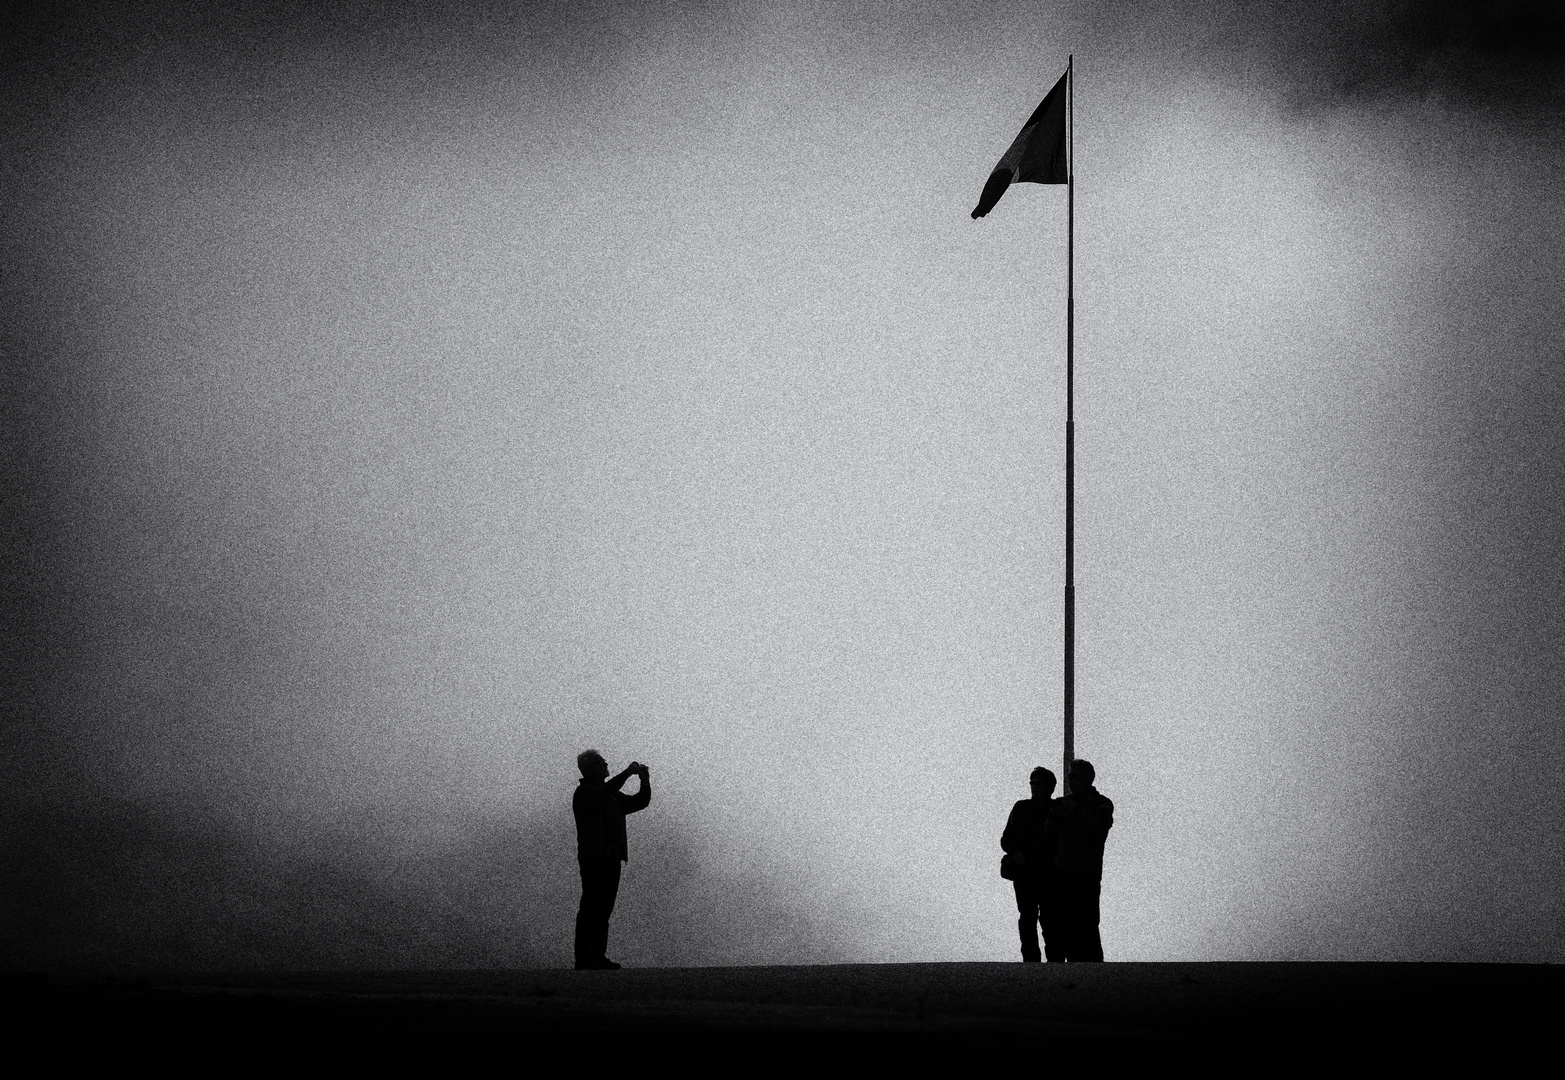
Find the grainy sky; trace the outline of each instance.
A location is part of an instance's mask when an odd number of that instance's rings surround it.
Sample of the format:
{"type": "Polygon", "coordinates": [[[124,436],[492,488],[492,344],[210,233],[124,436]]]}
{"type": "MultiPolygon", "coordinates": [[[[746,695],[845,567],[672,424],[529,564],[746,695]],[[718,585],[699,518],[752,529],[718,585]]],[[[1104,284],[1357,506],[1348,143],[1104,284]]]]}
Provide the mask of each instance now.
{"type": "Polygon", "coordinates": [[[1109,959],[1565,959],[1561,560],[1565,18],[1549,4],[442,5],[330,5],[44,5],[7,17],[0,266],[5,384],[6,709],[0,733],[7,963],[92,965],[553,964],[567,961],[575,891],[569,800],[579,748],[652,764],[654,804],[636,819],[611,953],[629,964],[1014,958],[1014,906],[997,872],[999,831],[1033,764],[1059,765],[1065,191],[1018,185],[984,221],[968,218],[989,170],[1074,51],[1077,64],[1078,745],[1118,807],[1103,889],[1109,959]]]}

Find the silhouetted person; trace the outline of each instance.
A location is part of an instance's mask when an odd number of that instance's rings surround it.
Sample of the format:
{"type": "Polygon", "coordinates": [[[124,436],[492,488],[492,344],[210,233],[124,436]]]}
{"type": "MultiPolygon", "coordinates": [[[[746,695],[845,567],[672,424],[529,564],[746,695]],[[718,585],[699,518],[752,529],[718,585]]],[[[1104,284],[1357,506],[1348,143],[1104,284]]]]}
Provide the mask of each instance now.
{"type": "Polygon", "coordinates": [[[1055,905],[1052,885],[1055,843],[1045,829],[1054,801],[1051,797],[1057,782],[1054,773],[1039,766],[1030,773],[1031,798],[1015,802],[1001,838],[1001,847],[1009,855],[1019,916],[1018,925],[1023,962],[1038,963],[1045,955],[1050,962],[1064,961],[1065,957],[1054,913],[1055,905]],[[1043,930],[1043,953],[1039,946],[1039,925],[1043,930]]]}
{"type": "Polygon", "coordinates": [[[1064,957],[1069,962],[1103,962],[1103,954],[1099,929],[1100,916],[1099,905],[1105,839],[1113,824],[1113,803],[1094,788],[1095,770],[1088,761],[1079,758],[1071,764],[1069,794],[1054,803],[1045,828],[1046,841],[1055,844],[1053,892],[1055,899],[1055,915],[1063,941],[1064,957]]]}
{"type": "Polygon", "coordinates": [[[577,761],[582,777],[573,797],[573,811],[577,829],[578,859],[582,882],[582,896],[575,927],[575,967],[579,969],[617,969],[621,966],[606,958],[608,924],[617,896],[622,863],[629,861],[625,817],[646,807],[651,799],[648,766],[633,762],[614,778],[608,778],[608,765],[596,749],[589,749],[578,755],[577,761]],[[619,790],[631,775],[640,775],[639,791],[634,795],[626,795],[619,790]]]}

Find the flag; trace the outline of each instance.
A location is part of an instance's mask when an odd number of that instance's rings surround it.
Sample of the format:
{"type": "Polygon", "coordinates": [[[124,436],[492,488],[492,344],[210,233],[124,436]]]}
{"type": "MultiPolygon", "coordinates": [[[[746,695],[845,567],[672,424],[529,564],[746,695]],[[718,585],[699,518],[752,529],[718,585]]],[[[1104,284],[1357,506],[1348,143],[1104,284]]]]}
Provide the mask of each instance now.
{"type": "Polygon", "coordinates": [[[1063,184],[1069,181],[1066,141],[1066,100],[1069,71],[1066,72],[1043,100],[999,162],[987,181],[978,204],[970,216],[975,219],[985,216],[996,204],[1012,182],[1063,184]]]}

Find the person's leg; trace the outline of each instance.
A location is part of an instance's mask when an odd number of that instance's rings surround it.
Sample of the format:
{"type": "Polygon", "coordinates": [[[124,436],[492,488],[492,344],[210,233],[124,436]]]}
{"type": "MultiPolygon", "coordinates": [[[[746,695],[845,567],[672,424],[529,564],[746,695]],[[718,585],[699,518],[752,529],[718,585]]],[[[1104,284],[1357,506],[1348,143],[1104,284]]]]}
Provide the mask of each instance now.
{"type": "Polygon", "coordinates": [[[1060,918],[1060,900],[1052,878],[1042,885],[1038,891],[1040,902],[1040,920],[1044,942],[1044,957],[1049,963],[1064,962],[1067,956],[1065,946],[1066,935],[1060,918]]]}
{"type": "Polygon", "coordinates": [[[582,887],[582,893],[575,924],[574,954],[576,968],[589,967],[596,960],[596,911],[599,906],[597,883],[597,877],[591,864],[583,863],[579,865],[582,887]]]}
{"type": "Polygon", "coordinates": [[[1100,882],[1083,882],[1078,907],[1079,915],[1078,950],[1082,962],[1104,962],[1100,931],[1100,882]]]}
{"type": "Polygon", "coordinates": [[[593,958],[601,962],[606,960],[609,921],[616,902],[622,866],[618,860],[614,860],[603,867],[600,888],[600,916],[597,926],[598,931],[595,943],[596,951],[593,958]]]}
{"type": "Polygon", "coordinates": [[[1056,872],[1051,888],[1053,903],[1053,922],[1058,943],[1059,956],[1062,961],[1075,961],[1079,959],[1077,941],[1078,934],[1076,905],[1072,883],[1067,874],[1056,872]]]}
{"type": "Polygon", "coordinates": [[[1019,879],[1013,882],[1019,915],[1018,928],[1023,961],[1031,963],[1039,962],[1040,958],[1038,935],[1039,896],[1032,882],[1019,879]]]}
{"type": "Polygon", "coordinates": [[[583,864],[581,868],[582,886],[582,897],[577,917],[575,945],[575,962],[577,967],[593,968],[600,967],[604,964],[609,919],[615,903],[620,874],[620,863],[615,860],[583,864]]]}

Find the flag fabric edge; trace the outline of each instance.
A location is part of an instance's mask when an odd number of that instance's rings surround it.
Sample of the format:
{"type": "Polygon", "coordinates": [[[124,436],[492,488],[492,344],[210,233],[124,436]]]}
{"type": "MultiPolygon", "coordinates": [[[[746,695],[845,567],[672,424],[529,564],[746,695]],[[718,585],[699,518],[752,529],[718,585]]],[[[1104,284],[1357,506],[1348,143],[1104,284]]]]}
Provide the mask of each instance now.
{"type": "Polygon", "coordinates": [[[1068,184],[1070,167],[1066,145],[1066,101],[1070,71],[1069,66],[1032,114],[989,176],[971,218],[976,220],[988,214],[1012,183],[1068,184]]]}

